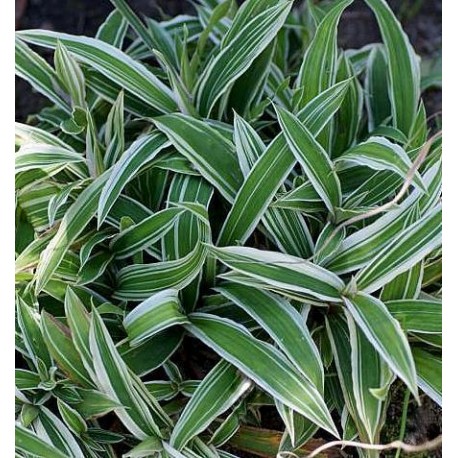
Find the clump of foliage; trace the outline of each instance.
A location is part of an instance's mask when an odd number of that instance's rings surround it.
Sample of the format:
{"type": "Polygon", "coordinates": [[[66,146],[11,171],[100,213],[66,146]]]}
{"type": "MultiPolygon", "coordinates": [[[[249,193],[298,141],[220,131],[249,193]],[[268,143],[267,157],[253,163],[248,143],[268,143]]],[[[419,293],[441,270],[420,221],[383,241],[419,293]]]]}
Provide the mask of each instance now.
{"type": "MultiPolygon", "coordinates": [[[[240,449],[264,457],[292,451],[301,457],[333,436],[378,444],[393,380],[399,379],[417,402],[424,394],[441,403],[441,138],[430,134],[422,99],[419,61],[400,25],[384,0],[365,0],[378,22],[384,42],[346,51],[337,48],[338,22],[351,0],[306,5],[294,11],[290,0],[247,0],[239,8],[235,1],[199,0],[194,13],[159,22],[138,18],[124,0],[111,0],[115,7],[94,38],[40,30],[17,32],[16,72],[53,103],[16,129],[16,280],[17,284],[16,457],[237,457],[240,449]],[[264,411],[277,412],[284,430],[266,429],[264,411]],[[53,66],[30,46],[53,50],[53,66]]],[[[361,456],[377,456],[378,452],[361,450],[361,456]]],[[[336,456],[336,449],[324,452],[323,456],[336,456]]]]}

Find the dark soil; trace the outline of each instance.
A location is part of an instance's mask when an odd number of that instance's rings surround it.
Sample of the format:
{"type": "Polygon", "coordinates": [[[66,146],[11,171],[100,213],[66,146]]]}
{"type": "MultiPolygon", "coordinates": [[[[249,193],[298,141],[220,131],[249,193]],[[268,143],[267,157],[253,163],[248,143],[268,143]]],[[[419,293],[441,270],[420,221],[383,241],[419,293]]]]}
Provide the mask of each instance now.
{"type": "MultiPolygon", "coordinates": [[[[109,0],[98,1],[90,0],[28,0],[24,13],[17,18],[17,29],[43,28],[75,34],[93,36],[104,19],[113,8],[109,0]]],[[[415,49],[422,58],[435,57],[441,53],[442,39],[442,4],[440,0],[388,0],[390,4],[399,18],[415,49]]],[[[371,12],[362,0],[356,0],[343,14],[339,32],[340,45],[344,48],[358,48],[368,43],[380,41],[380,36],[376,22],[371,12]]],[[[422,407],[417,407],[411,402],[409,413],[405,440],[410,443],[421,443],[437,436],[441,431],[441,409],[425,396],[422,407]]],[[[139,13],[159,19],[163,14],[172,16],[193,10],[190,2],[183,0],[128,0],[133,8],[139,13]]],[[[48,103],[42,96],[33,92],[28,84],[17,78],[16,87],[16,119],[23,122],[29,115],[37,112],[48,103]]],[[[402,389],[395,392],[387,413],[387,428],[384,439],[388,441],[397,439],[402,408],[402,389]]],[[[424,97],[429,116],[441,111],[442,95],[440,90],[430,90],[424,97]]],[[[272,429],[279,428],[279,418],[272,409],[264,409],[262,413],[263,427],[272,429]]],[[[421,455],[421,458],[435,458],[441,456],[441,451],[421,455]]],[[[249,458],[253,455],[239,453],[239,456],[249,458]]],[[[204,373],[209,369],[205,366],[204,373]]]]}

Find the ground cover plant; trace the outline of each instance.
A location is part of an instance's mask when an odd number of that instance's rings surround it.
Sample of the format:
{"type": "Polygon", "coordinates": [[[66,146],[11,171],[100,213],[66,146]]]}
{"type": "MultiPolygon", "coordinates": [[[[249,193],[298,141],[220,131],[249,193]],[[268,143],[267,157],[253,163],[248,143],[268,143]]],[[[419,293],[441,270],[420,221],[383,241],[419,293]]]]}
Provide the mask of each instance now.
{"type": "MultiPolygon", "coordinates": [[[[366,444],[363,448],[326,448],[316,456],[379,456],[381,437],[393,385],[402,386],[406,401],[419,402],[426,396],[441,405],[441,136],[430,130],[421,94],[434,81],[420,70],[420,61],[385,0],[365,0],[377,18],[383,42],[352,50],[337,49],[339,18],[352,1],[308,2],[294,10],[291,1],[247,0],[239,7],[235,1],[199,0],[194,13],[159,22],[136,16],[125,0],[111,0],[115,8],[93,38],[43,30],[27,30],[16,33],[16,72],[53,103],[16,128],[16,454],[22,457],[266,457],[311,456],[318,447],[338,439],[366,444]],[[42,48],[53,50],[52,63],[39,56],[42,48]]],[[[418,448],[438,446],[437,440],[418,448]]]]}

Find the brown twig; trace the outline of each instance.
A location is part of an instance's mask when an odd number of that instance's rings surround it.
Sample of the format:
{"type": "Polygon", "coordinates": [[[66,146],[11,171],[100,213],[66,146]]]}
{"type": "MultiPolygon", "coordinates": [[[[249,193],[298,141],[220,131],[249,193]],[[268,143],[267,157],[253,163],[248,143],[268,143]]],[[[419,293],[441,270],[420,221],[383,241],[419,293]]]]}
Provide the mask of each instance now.
{"type": "MultiPolygon", "coordinates": [[[[360,448],[370,450],[382,451],[396,449],[400,449],[407,453],[413,453],[433,450],[440,447],[442,443],[442,435],[440,435],[433,440],[424,442],[423,444],[415,445],[407,444],[401,441],[397,440],[387,444],[369,444],[352,441],[334,441],[323,445],[314,450],[311,454],[307,455],[306,458],[314,458],[327,449],[339,446],[343,446],[360,448]]],[[[282,458],[280,454],[278,458],[282,458]]]]}

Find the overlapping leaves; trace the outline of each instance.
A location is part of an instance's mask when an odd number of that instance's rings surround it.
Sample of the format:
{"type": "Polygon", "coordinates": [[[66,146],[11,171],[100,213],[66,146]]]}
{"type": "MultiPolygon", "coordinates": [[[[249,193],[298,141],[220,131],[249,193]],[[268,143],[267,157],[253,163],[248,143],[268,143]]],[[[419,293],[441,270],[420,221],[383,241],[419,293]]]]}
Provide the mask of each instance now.
{"type": "Polygon", "coordinates": [[[404,32],[384,0],[366,0],[380,26],[383,43],[344,54],[337,46],[338,21],[352,0],[341,0],[323,8],[310,2],[304,12],[291,12],[292,1],[247,0],[238,8],[235,2],[199,1],[196,14],[159,22],[138,18],[125,0],[111,0],[116,7],[93,38],[37,30],[19,32],[16,43],[17,73],[54,104],[38,113],[36,125],[16,124],[16,266],[17,304],[16,347],[21,365],[16,371],[16,446],[18,456],[117,456],[120,441],[126,457],[230,457],[226,445],[264,455],[309,450],[309,441],[321,428],[338,437],[378,443],[392,383],[398,377],[418,400],[419,390],[441,404],[441,137],[428,141],[428,128],[420,91],[418,60],[404,32]],[[260,429],[265,405],[275,407],[284,426],[284,434],[260,429]],[[30,45],[54,50],[54,66],[48,64],[30,45]]]}

